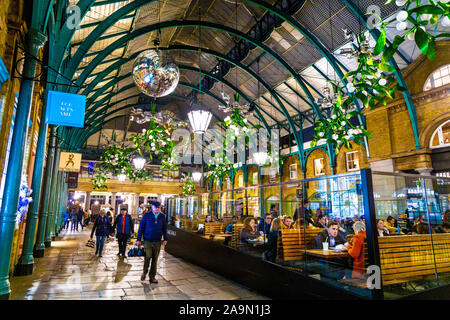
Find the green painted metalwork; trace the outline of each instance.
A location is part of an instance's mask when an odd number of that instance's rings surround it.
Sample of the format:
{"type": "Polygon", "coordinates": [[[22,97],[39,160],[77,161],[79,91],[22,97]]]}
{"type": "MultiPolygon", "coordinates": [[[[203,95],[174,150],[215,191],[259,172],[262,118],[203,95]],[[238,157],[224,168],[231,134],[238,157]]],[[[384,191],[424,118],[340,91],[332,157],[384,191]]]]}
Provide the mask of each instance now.
{"type": "MultiPolygon", "coordinates": [[[[416,110],[411,96],[405,80],[394,58],[393,58],[388,62],[396,69],[395,74],[400,86],[407,88],[402,93],[406,103],[409,115],[414,137],[416,149],[420,149],[419,134],[416,110]]],[[[341,0],[352,12],[359,20],[364,27],[367,28],[370,33],[375,40],[379,39],[380,32],[376,29],[372,29],[368,28],[366,20],[365,20],[362,12],[351,1],[345,0],[341,0]]]]}

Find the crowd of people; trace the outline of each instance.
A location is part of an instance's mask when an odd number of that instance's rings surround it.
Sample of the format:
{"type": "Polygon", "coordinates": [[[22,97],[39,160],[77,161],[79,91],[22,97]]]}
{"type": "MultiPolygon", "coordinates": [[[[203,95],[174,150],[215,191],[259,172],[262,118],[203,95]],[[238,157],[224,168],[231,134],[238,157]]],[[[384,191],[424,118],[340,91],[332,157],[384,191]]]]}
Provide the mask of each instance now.
{"type": "MultiPolygon", "coordinates": [[[[254,240],[260,238],[267,239],[264,246],[263,258],[272,262],[276,262],[279,231],[285,229],[294,229],[312,226],[323,229],[316,236],[313,243],[308,244],[309,248],[322,249],[326,242],[329,248],[339,248],[348,252],[350,259],[336,259],[337,264],[343,266],[342,270],[351,269],[351,276],[345,276],[355,278],[363,276],[364,264],[363,248],[366,236],[366,225],[364,215],[340,220],[333,220],[319,209],[315,210],[314,215],[307,201],[303,207],[296,210],[293,217],[286,215],[279,215],[277,205],[272,205],[269,213],[258,219],[251,216],[233,216],[230,223],[225,228],[225,234],[233,234],[236,223],[240,223],[244,226],[239,231],[240,251],[247,251],[254,240]]],[[[378,218],[376,228],[380,237],[399,235],[430,234],[429,224],[423,217],[411,220],[407,210],[400,216],[403,221],[402,227],[396,218],[389,216],[384,220],[378,218]]],[[[450,233],[450,223],[446,220],[450,218],[450,211],[446,210],[443,225],[431,228],[431,233],[450,233]]],[[[205,224],[221,220],[208,214],[204,220],[205,224]]],[[[335,277],[342,278],[346,272],[342,272],[335,277]]],[[[224,243],[229,244],[230,238],[226,236],[224,243]]]]}

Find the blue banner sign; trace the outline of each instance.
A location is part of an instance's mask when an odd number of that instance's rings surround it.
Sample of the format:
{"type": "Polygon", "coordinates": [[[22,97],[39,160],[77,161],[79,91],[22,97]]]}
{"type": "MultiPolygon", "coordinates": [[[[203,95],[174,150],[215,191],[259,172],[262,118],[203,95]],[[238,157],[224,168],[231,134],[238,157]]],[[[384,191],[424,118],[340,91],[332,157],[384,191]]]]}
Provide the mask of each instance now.
{"type": "Polygon", "coordinates": [[[46,118],[45,123],[73,127],[78,127],[82,128],[84,125],[84,120],[86,101],[86,96],[82,95],[53,91],[48,91],[47,103],[46,118]]]}

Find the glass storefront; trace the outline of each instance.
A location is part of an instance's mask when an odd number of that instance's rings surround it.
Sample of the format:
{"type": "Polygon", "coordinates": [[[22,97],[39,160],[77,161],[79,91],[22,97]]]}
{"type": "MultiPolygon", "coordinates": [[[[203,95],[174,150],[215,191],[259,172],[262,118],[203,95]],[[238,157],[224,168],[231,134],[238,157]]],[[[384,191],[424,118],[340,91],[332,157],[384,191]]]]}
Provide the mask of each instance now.
{"type": "Polygon", "coordinates": [[[450,214],[450,178],[438,178],[404,174],[379,173],[363,170],[346,174],[262,185],[252,185],[248,187],[214,192],[186,198],[173,198],[168,200],[177,203],[188,203],[188,208],[201,202],[202,210],[195,224],[185,221],[181,227],[200,236],[262,259],[278,264],[294,272],[302,273],[363,297],[371,298],[381,293],[385,299],[393,299],[450,283],[450,230],[444,216],[446,212],[450,214]],[[365,183],[363,177],[369,177],[371,184],[365,183]],[[212,215],[211,222],[205,220],[208,214],[212,215]],[[221,216],[219,207],[225,214],[221,216]]]}

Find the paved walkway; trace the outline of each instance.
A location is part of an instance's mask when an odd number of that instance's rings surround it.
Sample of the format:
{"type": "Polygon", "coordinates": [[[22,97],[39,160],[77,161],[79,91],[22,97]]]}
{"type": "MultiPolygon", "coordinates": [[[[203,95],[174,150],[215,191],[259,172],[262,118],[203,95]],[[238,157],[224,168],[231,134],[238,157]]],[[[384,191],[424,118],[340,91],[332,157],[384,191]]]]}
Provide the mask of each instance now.
{"type": "Polygon", "coordinates": [[[158,265],[157,284],[150,284],[147,277],[146,281],[140,281],[144,262],[143,257],[138,257],[119,259],[116,255],[118,251],[118,246],[115,240],[106,241],[102,259],[94,255],[95,250],[85,246],[90,230],[86,229],[81,232],[63,231],[57,239],[52,242],[52,247],[46,249],[44,258],[35,259],[35,269],[32,275],[11,278],[11,299],[17,300],[30,299],[44,300],[69,299],[97,300],[101,299],[112,300],[175,300],[179,299],[198,300],[214,299],[219,300],[244,299],[268,299],[236,283],[214,273],[179,259],[161,250],[158,265]]]}

